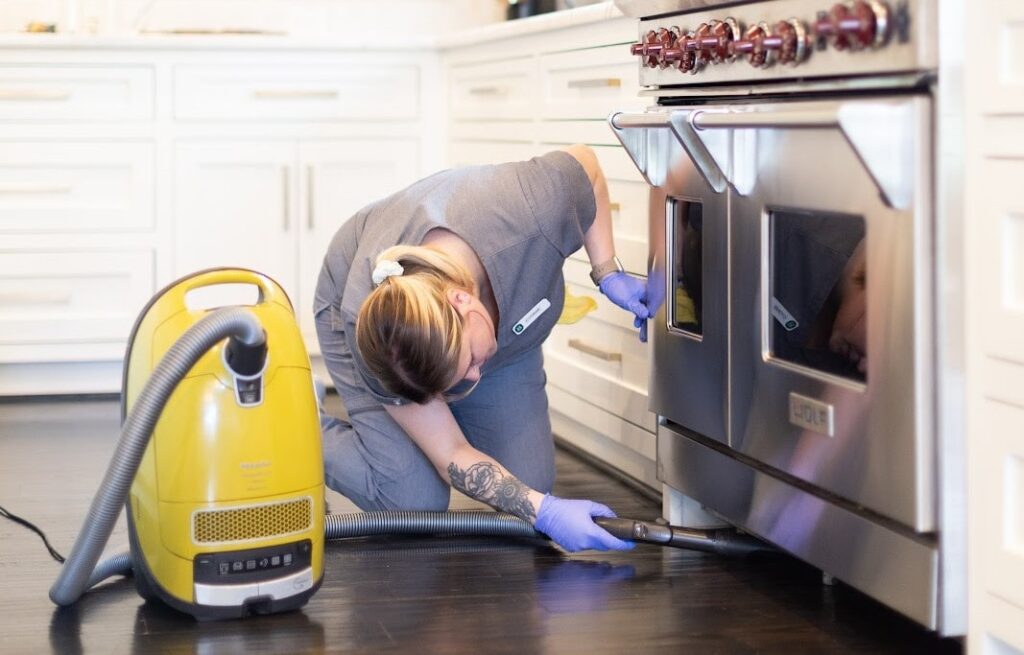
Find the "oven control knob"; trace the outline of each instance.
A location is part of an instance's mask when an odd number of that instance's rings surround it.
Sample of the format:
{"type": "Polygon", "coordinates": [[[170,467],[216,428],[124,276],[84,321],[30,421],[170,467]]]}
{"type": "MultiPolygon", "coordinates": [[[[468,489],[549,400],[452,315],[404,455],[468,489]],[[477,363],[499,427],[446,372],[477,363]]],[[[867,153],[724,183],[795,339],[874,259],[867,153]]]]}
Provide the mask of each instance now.
{"type": "Polygon", "coordinates": [[[715,64],[730,61],[734,56],[731,50],[731,45],[739,34],[739,26],[733,18],[728,18],[723,21],[714,20],[709,23],[701,24],[695,32],[691,47],[696,52],[696,64],[701,65],[711,63],[715,64]]]}
{"type": "Polygon", "coordinates": [[[888,39],[892,22],[890,7],[880,0],[857,0],[851,4],[840,3],[833,6],[831,11],[820,13],[814,25],[814,32],[820,46],[830,44],[838,50],[860,50],[865,48],[883,46],[888,39]]]}
{"type": "Polygon", "coordinates": [[[695,35],[692,31],[679,36],[674,46],[664,50],[664,60],[667,65],[675,68],[682,72],[693,74],[697,72],[697,57],[695,43],[695,35]]]}
{"type": "Polygon", "coordinates": [[[652,68],[663,68],[667,65],[664,59],[664,51],[675,44],[677,33],[664,28],[647,32],[642,43],[635,43],[631,45],[631,54],[642,57],[642,65],[652,68]]]}
{"type": "Polygon", "coordinates": [[[778,22],[774,27],[774,35],[764,40],[764,47],[777,52],[777,58],[780,63],[788,65],[796,65],[805,60],[810,50],[807,30],[802,22],[794,18],[789,20],[778,22]]]}
{"type": "Polygon", "coordinates": [[[774,45],[778,37],[772,37],[769,33],[767,24],[763,22],[749,27],[744,34],[744,38],[732,41],[731,52],[737,56],[745,56],[750,64],[757,68],[766,67],[772,63],[773,52],[780,48],[766,47],[766,42],[770,45],[774,45]]]}

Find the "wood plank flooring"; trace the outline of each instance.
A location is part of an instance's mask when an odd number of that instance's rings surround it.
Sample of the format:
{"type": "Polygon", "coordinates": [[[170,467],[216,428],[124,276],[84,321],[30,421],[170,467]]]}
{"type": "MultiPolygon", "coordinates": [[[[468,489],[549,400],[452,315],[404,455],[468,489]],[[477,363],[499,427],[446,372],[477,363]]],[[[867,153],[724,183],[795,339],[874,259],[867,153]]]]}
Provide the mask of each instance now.
{"type": "MultiPolygon", "coordinates": [[[[446,539],[381,538],[332,543],[327,548],[325,584],[304,610],[282,615],[216,623],[198,623],[158,604],[143,604],[129,580],[116,581],[90,593],[73,609],[56,611],[45,594],[59,569],[35,534],[0,518],[0,653],[473,653],[785,653],[960,653],[959,642],[939,639],[846,586],[822,586],[819,572],[790,558],[775,555],[737,562],[697,553],[641,545],[631,553],[567,555],[541,542],[486,539],[446,539]]],[[[0,504],[42,526],[57,549],[67,553],[111,453],[118,433],[118,407],[113,401],[0,403],[0,504]]],[[[625,516],[656,518],[660,509],[656,504],[564,452],[559,452],[557,494],[603,501],[625,516]]],[[[121,550],[128,539],[121,524],[111,541],[110,551],[121,550]]],[[[345,499],[332,495],[331,511],[351,511],[345,499]]],[[[453,500],[453,507],[473,506],[468,500],[453,500]]]]}

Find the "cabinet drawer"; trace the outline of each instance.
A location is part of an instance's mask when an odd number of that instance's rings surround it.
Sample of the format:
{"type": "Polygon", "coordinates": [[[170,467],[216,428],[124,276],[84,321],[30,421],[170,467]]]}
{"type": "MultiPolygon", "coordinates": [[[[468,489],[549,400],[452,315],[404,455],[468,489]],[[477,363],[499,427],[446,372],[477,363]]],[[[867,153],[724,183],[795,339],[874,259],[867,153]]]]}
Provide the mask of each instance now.
{"type": "Polygon", "coordinates": [[[655,489],[661,489],[656,477],[656,435],[606,411],[601,407],[582,400],[549,383],[547,388],[549,400],[553,433],[561,439],[655,489]]]}
{"type": "Polygon", "coordinates": [[[339,64],[216,66],[182,65],[175,68],[175,116],[180,119],[213,120],[226,119],[249,120],[328,120],[353,119],[378,120],[408,120],[418,116],[419,74],[415,66],[382,66],[339,64]]]}
{"type": "Polygon", "coordinates": [[[44,347],[49,344],[86,344],[102,342],[123,342],[128,336],[136,316],[154,291],[154,264],[152,251],[0,253],[0,345],[43,348],[22,350],[24,356],[34,361],[67,358],[66,353],[55,356],[44,347]]]}
{"type": "MultiPolygon", "coordinates": [[[[647,394],[649,366],[649,345],[639,341],[638,330],[633,327],[633,318],[630,313],[615,306],[597,291],[589,282],[585,285],[576,281],[567,276],[567,284],[571,294],[591,296],[597,300],[598,308],[579,322],[569,325],[557,325],[545,344],[546,351],[562,360],[571,362],[643,395],[647,394]]],[[[574,262],[567,262],[567,269],[570,265],[583,266],[574,262]]]]}
{"type": "Polygon", "coordinates": [[[648,394],[619,380],[595,371],[577,362],[566,356],[556,348],[545,348],[545,368],[549,385],[560,389],[567,393],[644,429],[654,433],[656,426],[656,416],[649,411],[648,394]]]}
{"type": "Polygon", "coordinates": [[[628,45],[615,45],[553,54],[543,56],[540,61],[542,117],[553,119],[602,119],[615,110],[639,109],[650,102],[644,102],[639,99],[638,67],[637,58],[630,55],[628,45]]]}
{"type": "Polygon", "coordinates": [[[120,121],[149,119],[153,116],[153,70],[145,66],[108,67],[34,66],[0,67],[0,120],[120,121]]]}
{"type": "Polygon", "coordinates": [[[132,230],[145,230],[154,224],[154,146],[149,143],[24,143],[12,142],[0,147],[0,232],[66,232],[132,230]]]}
{"type": "Polygon", "coordinates": [[[458,119],[481,120],[508,120],[532,118],[535,93],[535,60],[530,57],[464,66],[455,66],[449,69],[452,115],[458,119]]]}

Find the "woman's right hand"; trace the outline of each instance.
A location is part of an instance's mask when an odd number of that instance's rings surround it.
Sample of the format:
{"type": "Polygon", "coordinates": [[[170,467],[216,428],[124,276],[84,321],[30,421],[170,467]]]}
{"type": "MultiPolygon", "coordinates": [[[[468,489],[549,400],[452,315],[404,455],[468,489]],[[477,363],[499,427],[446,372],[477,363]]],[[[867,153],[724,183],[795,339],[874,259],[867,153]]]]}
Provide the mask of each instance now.
{"type": "Polygon", "coordinates": [[[535,523],[535,528],[548,536],[565,550],[574,552],[586,549],[605,550],[630,550],[636,545],[632,542],[618,539],[593,522],[593,517],[615,517],[615,513],[607,506],[586,500],[564,499],[548,494],[543,497],[535,523]]]}

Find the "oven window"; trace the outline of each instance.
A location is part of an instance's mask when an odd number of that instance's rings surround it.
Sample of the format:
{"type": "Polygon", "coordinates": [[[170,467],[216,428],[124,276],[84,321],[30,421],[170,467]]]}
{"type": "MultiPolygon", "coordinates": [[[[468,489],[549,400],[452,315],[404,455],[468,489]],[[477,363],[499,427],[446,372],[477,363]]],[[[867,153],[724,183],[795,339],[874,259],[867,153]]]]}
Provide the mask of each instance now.
{"type": "Polygon", "coordinates": [[[866,229],[863,217],[844,214],[804,211],[776,210],[769,213],[769,241],[770,291],[768,310],[770,349],[775,358],[826,373],[864,382],[867,378],[866,269],[866,229]]]}
{"type": "Polygon", "coordinates": [[[678,198],[674,204],[675,214],[673,218],[672,287],[672,295],[669,300],[672,304],[671,323],[676,328],[699,336],[703,335],[702,312],[702,286],[703,276],[702,253],[703,232],[701,203],[678,198]]]}

